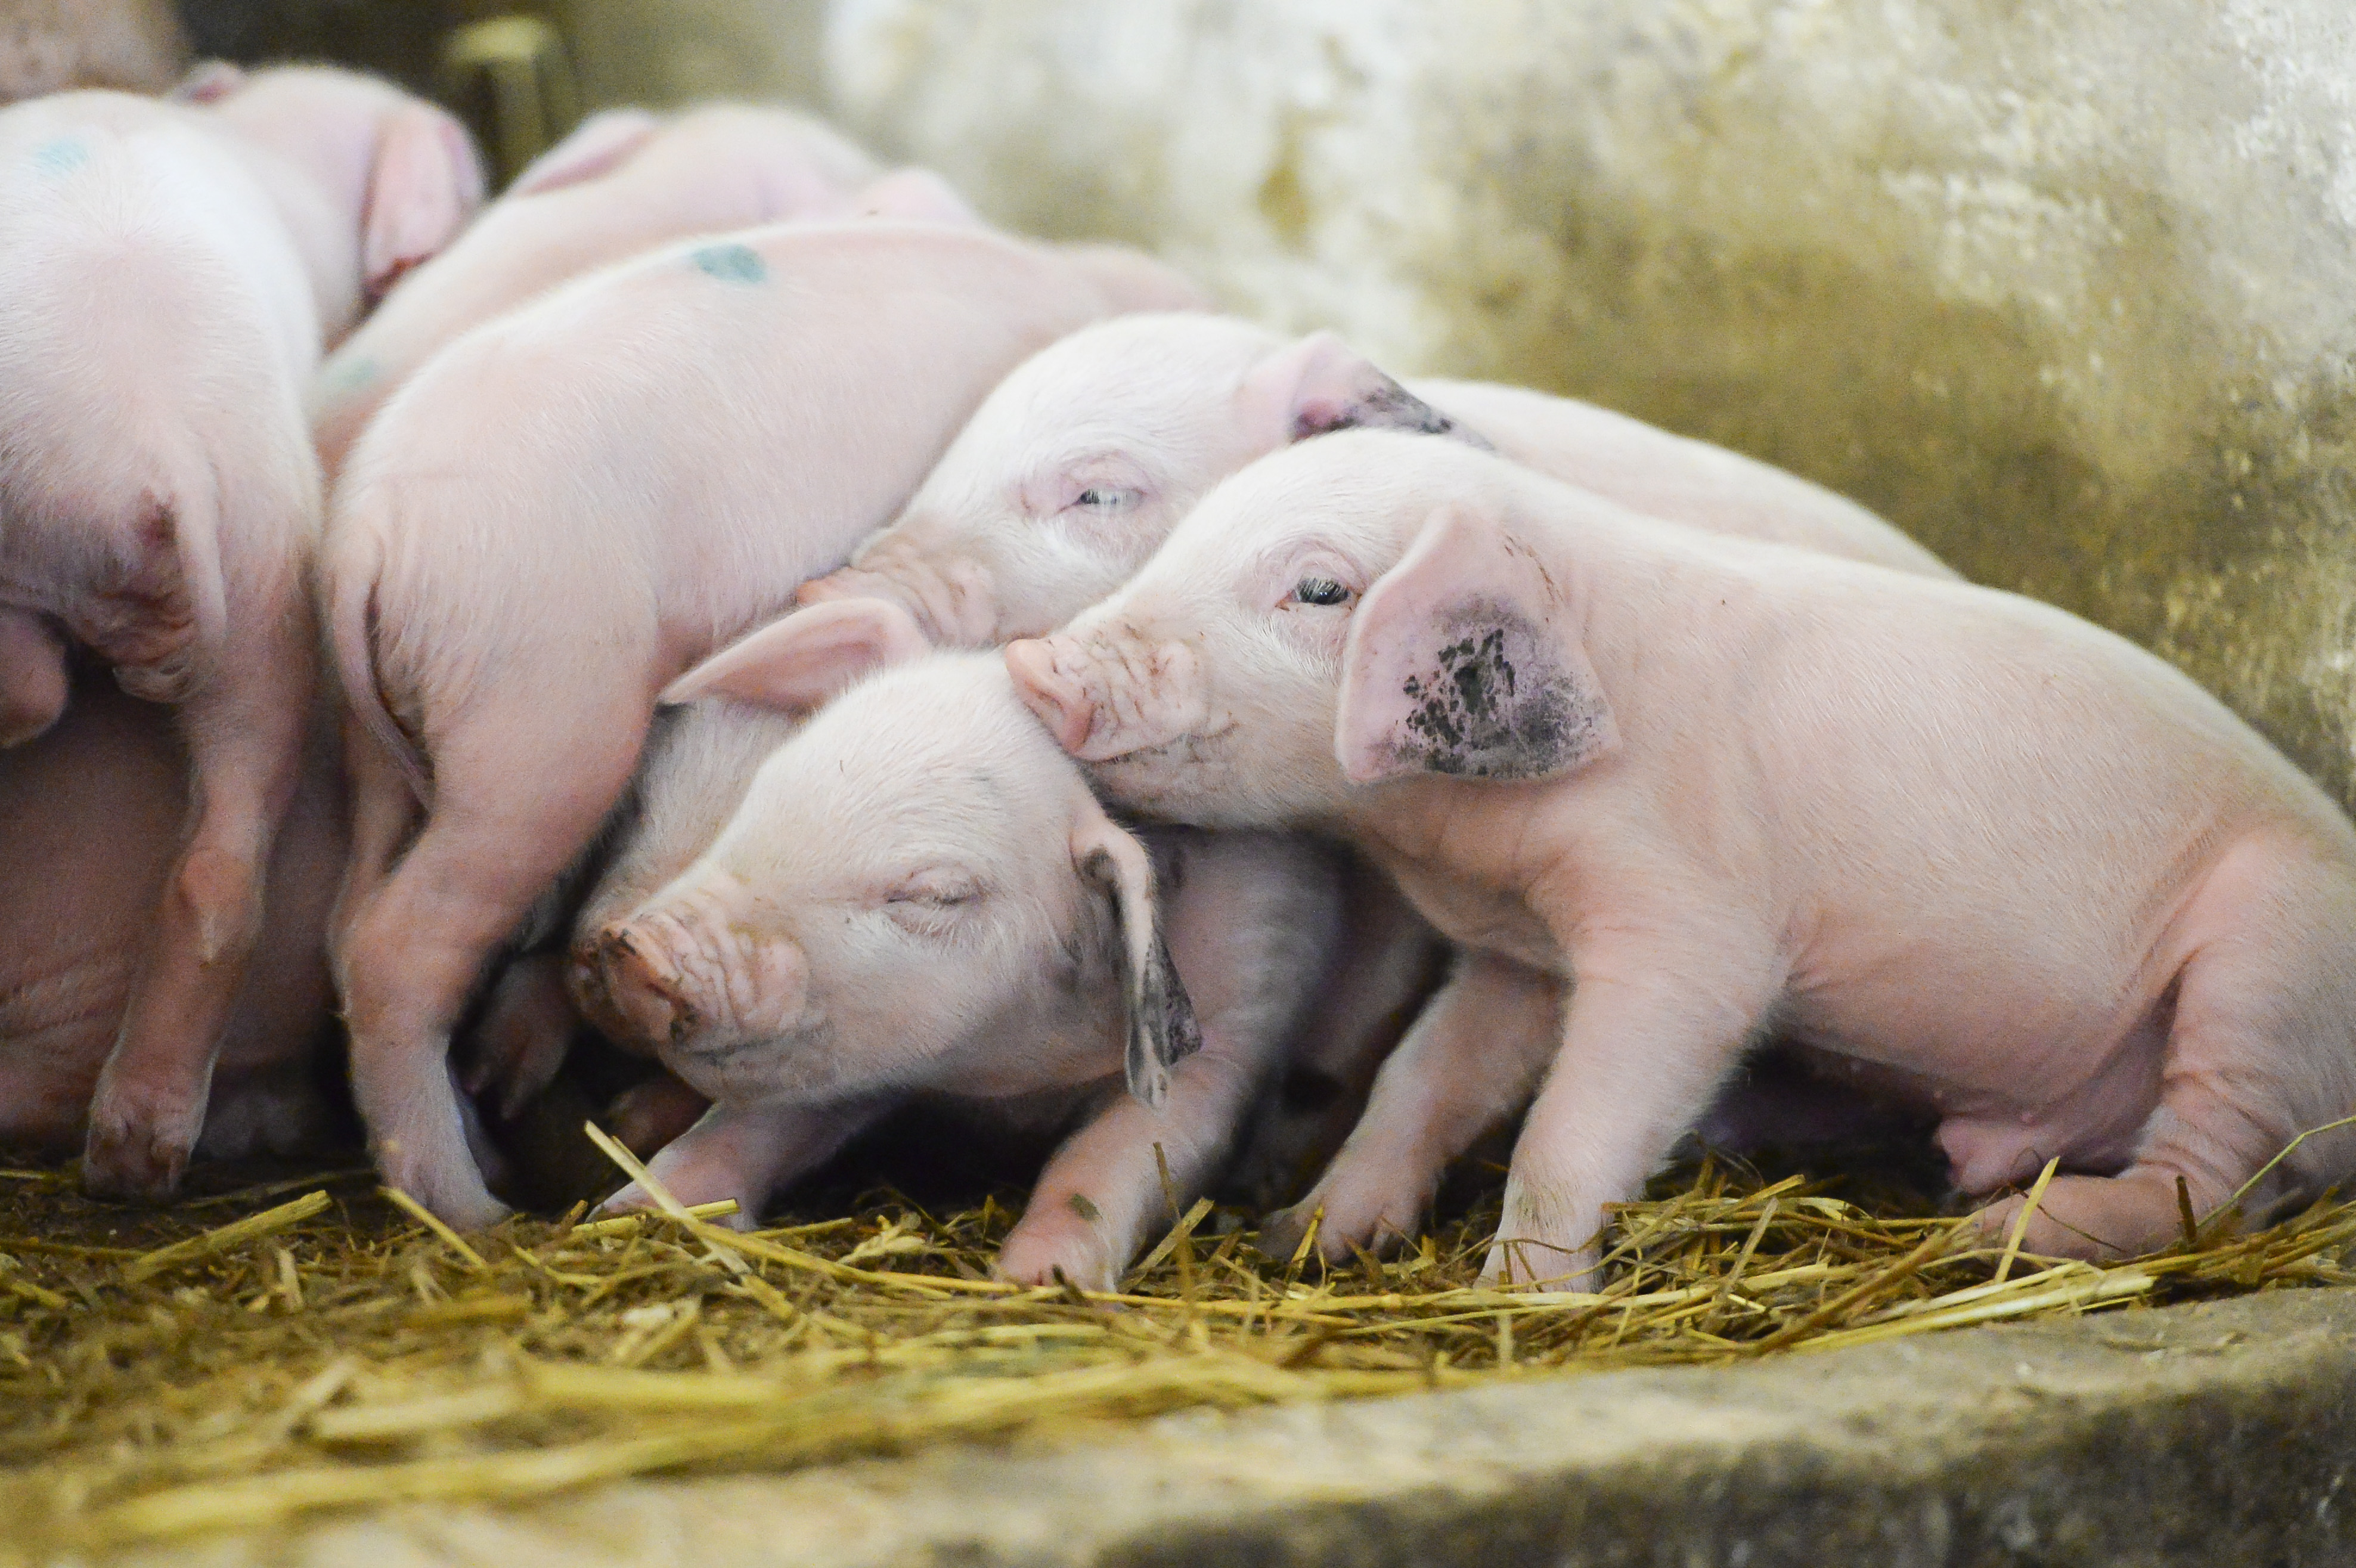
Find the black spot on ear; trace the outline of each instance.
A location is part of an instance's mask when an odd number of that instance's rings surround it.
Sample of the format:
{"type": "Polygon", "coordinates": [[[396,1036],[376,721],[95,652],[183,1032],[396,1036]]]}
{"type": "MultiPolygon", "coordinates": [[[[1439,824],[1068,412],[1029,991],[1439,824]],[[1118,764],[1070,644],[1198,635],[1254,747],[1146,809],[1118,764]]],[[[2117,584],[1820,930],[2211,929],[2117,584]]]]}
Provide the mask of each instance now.
{"type": "Polygon", "coordinates": [[[1487,439],[1421,400],[1397,381],[1377,371],[1354,388],[1345,401],[1314,399],[1305,402],[1294,418],[1292,436],[1296,442],[1344,428],[1383,429],[1447,436],[1485,451],[1495,450],[1487,439]]]}
{"type": "Polygon", "coordinates": [[[1408,678],[1400,690],[1413,703],[1398,752],[1401,761],[1443,775],[1508,779],[1545,777],[1573,766],[1601,747],[1604,710],[1599,693],[1584,691],[1568,676],[1537,628],[1497,604],[1478,603],[1451,615],[1434,668],[1408,678]]]}

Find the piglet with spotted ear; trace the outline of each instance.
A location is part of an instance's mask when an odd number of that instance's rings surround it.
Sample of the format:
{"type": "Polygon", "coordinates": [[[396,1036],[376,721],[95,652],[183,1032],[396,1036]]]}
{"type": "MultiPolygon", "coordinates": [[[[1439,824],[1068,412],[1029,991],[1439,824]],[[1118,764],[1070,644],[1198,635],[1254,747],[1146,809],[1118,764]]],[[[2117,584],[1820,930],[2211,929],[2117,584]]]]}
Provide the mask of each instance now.
{"type": "MultiPolygon", "coordinates": [[[[1000,1259],[1008,1277],[1105,1288],[1170,1216],[1162,1166],[1183,1204],[1218,1175],[1251,1111],[1312,1018],[1333,1008],[1344,928],[1340,857],[1290,835],[1132,834],[1108,819],[1076,767],[1023,709],[996,654],[928,654],[912,620],[890,604],[849,599],[787,617],[694,671],[669,693],[719,720],[763,710],[806,722],[763,762],[717,841],[665,886],[625,907],[601,887],[577,933],[575,975],[584,1010],[621,1041],[651,1051],[713,1107],[653,1162],[655,1175],[690,1202],[735,1197],[748,1224],[768,1199],[885,1111],[914,1097],[947,1098],[979,1118],[1070,1126],[1000,1259]]],[[[670,773],[659,754],[640,788],[650,822],[696,812],[669,785],[714,776],[712,759],[670,773]]]]}
{"type": "Polygon", "coordinates": [[[82,648],[135,696],[175,707],[193,779],[177,860],[162,882],[115,1047],[95,1089],[83,1174],[95,1191],[155,1197],[172,1190],[204,1119],[209,1081],[265,913],[265,873],[295,784],[316,671],[305,579],[320,526],[321,484],[300,401],[323,347],[348,330],[367,299],[452,239],[481,196],[474,152],[456,121],[385,83],[341,71],[201,70],[171,102],[99,91],[59,94],[0,112],[0,745],[39,736],[62,710],[68,648],[82,648]]]}
{"type": "Polygon", "coordinates": [[[339,476],[321,571],[329,636],[351,714],[348,748],[355,786],[355,854],[338,914],[338,975],[353,1038],[354,1085],[384,1175],[447,1219],[485,1225],[505,1212],[470,1158],[449,1062],[451,1036],[487,968],[592,843],[630,782],[660,691],[692,665],[787,607],[801,582],[841,564],[852,542],[893,515],[991,384],[1038,347],[1123,305],[1090,264],[969,225],[860,220],[833,224],[780,224],[660,250],[567,285],[463,336],[418,371],[371,423],[339,476]]]}
{"type": "MultiPolygon", "coordinates": [[[[1550,1065],[1460,1033],[1442,1049],[1396,1053],[1328,1182],[1379,1187],[1386,1152],[1412,1143],[1465,1083],[1542,1082],[1516,1147],[1491,1274],[1590,1280],[1606,1205],[1631,1197],[1764,1029],[1858,1066],[1929,1109],[1961,1189],[1988,1195],[2062,1162],[2025,1233],[2030,1251],[2084,1256],[2165,1246],[2179,1230],[2179,1193],[2200,1216],[2236,1199],[2258,1215],[2356,1173],[2356,1133],[2341,1128],[2275,1155],[2356,1104],[2356,829],[2325,795],[2212,698],[2148,653],[2058,610],[2006,594],[1701,532],[1645,518],[1457,443],[1347,432],[1271,456],[1213,493],[1131,584],[1055,637],[1006,650],[1025,701],[1117,800],[1174,820],[1220,826],[1329,825],[1369,851],[1445,933],[1499,965],[1576,981],[1550,1065]]],[[[1991,1228],[2012,1221],[2019,1198],[1981,1211],[1991,1228]]]]}
{"type": "Polygon", "coordinates": [[[323,366],[310,393],[315,436],[330,472],[336,471],[369,417],[432,353],[469,328],[594,269],[675,241],[779,221],[836,220],[864,215],[946,222],[978,222],[938,177],[915,169],[886,177],[866,153],[819,121],[782,108],[714,103],[668,117],[633,108],[594,115],[521,173],[455,246],[408,277],[323,366]]]}
{"type": "Polygon", "coordinates": [[[1330,332],[1290,341],[1243,320],[1201,313],[1143,313],[1104,322],[1043,349],[1007,377],[983,403],[892,526],[862,543],[849,568],[805,586],[803,603],[846,596],[886,596],[906,605],[936,639],[973,647],[1045,633],[1124,581],[1211,487],[1248,462],[1292,443],[1346,429],[1382,427],[1488,448],[1646,512],[1720,532],[1786,542],[1932,575],[1952,575],[1934,556],[1860,506],[1770,466],[1584,403],[1515,387],[1459,381],[1395,379],[1330,332]]]}

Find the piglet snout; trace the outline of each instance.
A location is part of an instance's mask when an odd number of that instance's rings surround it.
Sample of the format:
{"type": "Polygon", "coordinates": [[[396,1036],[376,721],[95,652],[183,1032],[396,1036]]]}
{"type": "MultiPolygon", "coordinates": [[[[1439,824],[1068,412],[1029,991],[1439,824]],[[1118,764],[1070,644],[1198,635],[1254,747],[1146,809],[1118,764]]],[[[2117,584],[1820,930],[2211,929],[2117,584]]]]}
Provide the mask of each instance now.
{"type": "Polygon", "coordinates": [[[658,935],[637,921],[607,927],[598,937],[595,962],[597,990],[602,995],[604,1022],[620,1032],[624,1045],[656,1049],[685,1036],[693,1029],[696,1015],[685,993],[684,974],[658,935]]]}
{"type": "Polygon", "coordinates": [[[1067,753],[1077,754],[1087,740],[1094,724],[1095,703],[1081,682],[1062,670],[1057,656],[1066,639],[1021,639],[1007,645],[1003,655],[1019,697],[1067,753]]]}

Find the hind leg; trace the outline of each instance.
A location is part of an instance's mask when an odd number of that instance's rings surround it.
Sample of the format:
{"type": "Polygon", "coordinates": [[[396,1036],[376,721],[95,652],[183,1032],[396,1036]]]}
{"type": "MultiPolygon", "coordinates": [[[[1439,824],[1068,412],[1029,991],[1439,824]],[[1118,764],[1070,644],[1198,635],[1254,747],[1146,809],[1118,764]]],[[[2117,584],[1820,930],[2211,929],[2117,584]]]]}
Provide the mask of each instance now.
{"type": "Polygon", "coordinates": [[[69,682],[64,641],[42,617],[27,611],[0,606],[0,747],[8,747],[35,738],[47,732],[62,714],[68,696],[69,682]]]}
{"type": "MultiPolygon", "coordinates": [[[[2179,972],[2178,1000],[2167,1039],[2158,1106],[2140,1132],[2131,1162],[2115,1176],[2057,1175],[2023,1232],[2022,1249],[2040,1255],[2087,1258],[2139,1254],[2164,1248],[2182,1234],[2179,1180],[2197,1220],[2222,1207],[2300,1133],[2356,1112],[2356,982],[2345,943],[2356,926],[2356,891],[2292,848],[2260,843],[2241,845],[2221,863],[2182,917],[2189,954],[2179,972]]],[[[2308,1140],[2243,1200],[2246,1215],[2260,1221],[2286,1202],[2315,1195],[2356,1167],[2356,1133],[2346,1130],[2308,1140]]],[[[2006,1236],[2026,1200],[2018,1196],[1979,1211],[1978,1220],[1993,1236],[2006,1236]]]]}
{"type": "Polygon", "coordinates": [[[213,1068],[262,923],[265,881],[279,824],[289,809],[300,774],[314,679],[309,614],[299,598],[263,616],[200,681],[180,713],[191,762],[188,833],[159,899],[155,928],[116,1040],[94,1093],[83,1168],[85,1186],[101,1194],[161,1198],[174,1190],[201,1130],[213,1068]]]}
{"type": "Polygon", "coordinates": [[[650,703],[637,691],[551,726],[546,703],[531,703],[528,688],[515,699],[470,713],[459,731],[434,745],[434,806],[417,839],[374,893],[352,910],[339,956],[356,1096],[383,1177],[454,1223],[484,1227],[505,1215],[467,1150],[463,1114],[448,1065],[450,1036],[491,958],[593,836],[626,784],[643,742],[650,703]]]}

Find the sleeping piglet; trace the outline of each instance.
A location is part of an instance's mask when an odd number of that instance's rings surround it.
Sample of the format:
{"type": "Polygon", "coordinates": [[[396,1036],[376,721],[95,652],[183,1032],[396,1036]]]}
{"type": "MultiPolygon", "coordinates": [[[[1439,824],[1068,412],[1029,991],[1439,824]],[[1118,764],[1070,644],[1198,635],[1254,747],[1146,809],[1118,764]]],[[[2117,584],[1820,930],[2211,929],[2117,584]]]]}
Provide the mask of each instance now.
{"type": "MultiPolygon", "coordinates": [[[[1218,826],[1326,825],[1370,853],[1445,933],[1472,950],[1576,981],[1555,1053],[1515,1148],[1491,1274],[1588,1280],[1605,1205],[1630,1198],[1732,1069],[1748,1040],[1768,1029],[1860,1069],[1930,1108],[1960,1188],[1987,1195],[2061,1161],[2024,1243],[2038,1253],[2141,1252],[2231,1199],[2299,1133],[2347,1115],[2356,1097],[2356,830],[2322,792],[2210,695],[2149,653],[2059,610],[2010,595],[1662,523],[1457,443],[1352,431],[1271,455],[1212,493],[1130,584],[1055,636],[1006,650],[1023,698],[1119,802],[1167,819],[1218,826]]],[[[1395,1053],[1337,1172],[1463,1082],[1527,1066],[1488,1059],[1475,1042],[1454,1054],[1395,1053]]],[[[2257,1212],[2324,1189],[2356,1170],[2356,1133],[2341,1130],[2302,1143],[2248,1195],[2257,1212]]],[[[1992,1227],[2019,1212],[2017,1197],[1981,1211],[1992,1227]]]]}
{"type": "Polygon", "coordinates": [[[85,647],[135,696],[175,705],[193,780],[174,867],[161,882],[121,1028],[91,1106],[84,1182],[97,1191],[156,1197],[172,1189],[205,1117],[206,1090],[266,911],[264,886],[276,832],[295,790],[315,682],[315,630],[304,585],[320,525],[320,479],[300,402],[324,344],[346,331],[368,298],[451,239],[480,199],[480,177],[467,136],[450,116],[378,81],[323,68],[242,73],[220,66],[199,72],[174,102],[100,91],[60,94],[0,111],[0,745],[38,736],[62,709],[67,644],[85,647]]]}
{"type": "Polygon", "coordinates": [[[860,210],[860,191],[882,173],[864,152],[819,122],[785,109],[715,103],[668,117],[628,108],[595,114],[526,168],[450,249],[407,277],[321,368],[311,392],[311,418],[323,461],[333,474],[369,418],[429,355],[466,330],[569,279],[670,241],[794,219],[842,218],[860,210]]]}
{"type": "Polygon", "coordinates": [[[1472,442],[1646,512],[1724,533],[1773,540],[1932,575],[1953,575],[1928,552],[1857,504],[1772,467],[1584,403],[1514,387],[1455,381],[1393,379],[1329,332],[1290,342],[1249,322],[1206,314],[1135,314],[1098,324],[1042,349],[1007,377],[980,406],[893,526],[863,542],[848,568],[804,586],[802,603],[855,595],[901,601],[936,639],[977,647],[1044,633],[1127,580],[1205,491],[1248,462],[1292,442],[1344,428],[1393,428],[1472,442]]]}
{"type": "MultiPolygon", "coordinates": [[[[939,1095],[1001,1118],[1079,1112],[1000,1259],[1008,1277],[1108,1288],[1154,1228],[1170,1222],[1158,1147],[1182,1205],[1214,1177],[1306,1019],[1329,1008],[1343,926],[1338,856],[1296,835],[1174,833],[1144,843],[1107,818],[1076,769],[1023,709],[996,653],[928,653],[913,622],[894,606],[852,599],[777,621],[689,674],[668,695],[812,716],[758,768],[744,800],[708,851],[671,882],[611,918],[594,903],[576,946],[584,1010],[621,1040],[637,1042],[715,1104],[650,1166],[686,1202],[735,1197],[748,1224],[767,1199],[897,1102],[939,1095]]],[[[641,788],[657,811],[665,795],[659,766],[641,788]]]]}
{"type": "Polygon", "coordinates": [[[467,333],[420,369],[369,424],[339,477],[321,573],[333,651],[352,714],[347,739],[355,799],[354,860],[337,913],[337,967],[352,1037],[354,1086],[384,1176],[450,1220],[486,1225],[505,1212],[466,1153],[464,1113],[448,1071],[451,1036],[490,962],[594,837],[632,779],[659,692],[698,661],[787,607],[801,582],[841,564],[854,542],[894,515],[976,403],[1005,371],[1053,338],[1125,307],[1141,264],[1028,245],[970,225],[864,220],[831,224],[778,224],[661,249],[568,285],[467,333]]]}

